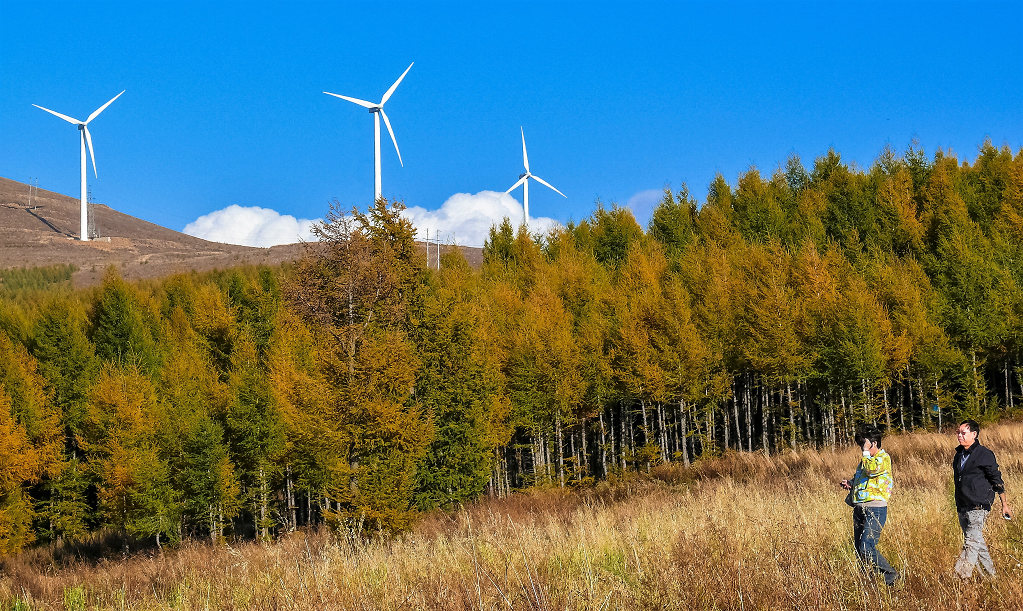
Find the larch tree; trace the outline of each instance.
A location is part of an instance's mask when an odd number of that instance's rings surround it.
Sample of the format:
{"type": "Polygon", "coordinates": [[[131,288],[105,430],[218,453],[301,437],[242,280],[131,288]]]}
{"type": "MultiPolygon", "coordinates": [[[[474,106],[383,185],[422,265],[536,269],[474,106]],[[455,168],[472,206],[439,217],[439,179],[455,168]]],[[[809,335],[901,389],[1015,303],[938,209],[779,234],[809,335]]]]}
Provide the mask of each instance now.
{"type": "Polygon", "coordinates": [[[480,303],[486,300],[482,287],[462,255],[458,252],[445,255],[441,269],[431,278],[429,295],[425,298],[422,323],[415,331],[417,350],[423,361],[416,380],[416,398],[431,416],[435,434],[420,466],[415,503],[421,509],[451,507],[478,497],[490,483],[493,490],[502,473],[495,471],[497,446],[506,444],[510,437],[510,430],[498,435],[493,425],[500,423],[501,399],[505,394],[499,352],[490,346],[494,341],[486,310],[480,303]]]}
{"type": "Polygon", "coordinates": [[[34,502],[38,501],[30,496],[30,486],[59,473],[62,460],[62,437],[59,427],[59,415],[45,389],[44,379],[38,374],[35,361],[23,346],[12,342],[5,335],[0,335],[0,433],[3,449],[0,455],[0,550],[9,552],[16,551],[36,538],[30,525],[35,514],[34,502]]]}
{"type": "Polygon", "coordinates": [[[354,211],[348,216],[334,208],[325,222],[315,228],[322,245],[299,262],[291,292],[291,304],[310,325],[331,338],[331,345],[321,351],[319,367],[330,384],[331,417],[339,434],[339,464],[345,471],[328,485],[331,507],[325,515],[339,527],[354,528],[404,529],[410,523],[416,480],[416,468],[432,437],[431,423],[414,397],[416,375],[420,362],[410,338],[411,327],[420,324],[423,263],[415,249],[411,224],[400,214],[404,206],[380,199],[364,214],[354,211]]]}
{"type": "Polygon", "coordinates": [[[150,378],[138,366],[118,367],[108,363],[103,368],[94,387],[90,403],[90,411],[83,435],[83,445],[97,482],[99,503],[107,524],[125,533],[142,538],[152,537],[159,547],[166,540],[177,540],[180,534],[180,491],[173,489],[170,469],[158,443],[158,436],[163,420],[156,391],[150,378]]]}

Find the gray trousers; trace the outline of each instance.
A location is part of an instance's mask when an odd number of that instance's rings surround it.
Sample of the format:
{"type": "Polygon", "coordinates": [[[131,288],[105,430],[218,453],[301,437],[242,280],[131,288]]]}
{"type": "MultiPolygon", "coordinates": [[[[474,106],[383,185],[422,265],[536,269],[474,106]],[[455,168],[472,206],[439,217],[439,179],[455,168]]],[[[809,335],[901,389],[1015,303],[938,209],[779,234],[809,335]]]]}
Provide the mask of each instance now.
{"type": "Polygon", "coordinates": [[[986,574],[993,577],[996,572],[983,535],[983,530],[989,511],[983,509],[958,512],[959,521],[964,537],[963,547],[955,566],[956,574],[965,579],[971,577],[975,568],[979,567],[981,576],[986,574]]]}

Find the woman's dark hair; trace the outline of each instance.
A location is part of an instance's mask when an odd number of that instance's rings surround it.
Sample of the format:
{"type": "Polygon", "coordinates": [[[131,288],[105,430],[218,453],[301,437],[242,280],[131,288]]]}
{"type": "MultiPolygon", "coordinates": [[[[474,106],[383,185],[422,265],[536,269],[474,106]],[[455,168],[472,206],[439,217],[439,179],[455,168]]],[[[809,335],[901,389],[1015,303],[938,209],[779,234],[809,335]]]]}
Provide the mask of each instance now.
{"type": "Polygon", "coordinates": [[[878,428],[867,426],[859,429],[854,438],[856,442],[859,446],[863,446],[866,440],[869,440],[875,443],[880,447],[883,434],[878,428]]]}

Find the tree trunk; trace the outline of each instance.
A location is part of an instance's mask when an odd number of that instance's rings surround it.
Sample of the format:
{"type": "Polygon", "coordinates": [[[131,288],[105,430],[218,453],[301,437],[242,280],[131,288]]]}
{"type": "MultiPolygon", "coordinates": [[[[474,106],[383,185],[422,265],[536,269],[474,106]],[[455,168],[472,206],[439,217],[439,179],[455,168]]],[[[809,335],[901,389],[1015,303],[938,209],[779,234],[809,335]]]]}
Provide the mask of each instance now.
{"type": "Polygon", "coordinates": [[[732,396],[733,416],[735,425],[736,441],[736,447],[740,452],[743,448],[739,402],[740,400],[736,385],[736,379],[734,375],[732,378],[732,396]]]}
{"type": "Polygon", "coordinates": [[[704,452],[709,448],[714,448],[716,445],[716,439],[714,433],[715,430],[713,409],[708,409],[706,413],[707,431],[707,444],[704,448],[704,452]]]}
{"type": "Polygon", "coordinates": [[[578,481],[579,477],[579,468],[581,461],[576,451],[575,436],[575,432],[570,429],[568,437],[569,437],[570,455],[575,463],[573,468],[572,477],[574,480],[578,481]]]}
{"type": "Polygon", "coordinates": [[[900,383],[895,386],[896,390],[896,403],[898,406],[900,422],[900,428],[902,431],[906,431],[905,418],[905,408],[903,392],[903,384],[900,383]]]}
{"type": "Polygon", "coordinates": [[[216,507],[213,505],[209,505],[207,509],[208,509],[208,523],[210,531],[211,543],[215,544],[218,538],[217,536],[216,507]]]}
{"type": "MultiPolygon", "coordinates": [[[[905,365],[905,386],[906,398],[909,402],[909,427],[914,429],[913,422],[913,376],[909,376],[909,365],[905,365]]],[[[919,424],[924,425],[923,421],[919,424]]]]}
{"type": "Polygon", "coordinates": [[[522,487],[522,477],[524,472],[523,461],[523,453],[521,447],[516,447],[515,452],[515,464],[516,468],[515,472],[516,478],[513,485],[516,487],[522,487]]]}
{"type": "Polygon", "coordinates": [[[918,396],[921,408],[921,425],[929,428],[930,421],[930,417],[928,412],[927,399],[922,381],[922,376],[917,376],[918,390],[918,396]]]}
{"type": "Polygon", "coordinates": [[[690,417],[693,423],[694,432],[692,449],[692,453],[694,460],[698,457],[703,455],[705,448],[705,439],[703,431],[701,429],[701,420],[695,408],[695,405],[690,405],[691,414],[690,417]],[[699,452],[697,452],[697,442],[699,445],[699,452]]]}
{"type": "Polygon", "coordinates": [[[787,381],[786,386],[788,407],[790,430],[790,447],[794,450],[796,447],[796,439],[797,439],[792,391],[791,386],[791,382],[787,381]]]}
{"type": "Polygon", "coordinates": [[[827,424],[827,430],[826,432],[827,438],[833,450],[836,448],[836,422],[834,405],[831,399],[830,389],[826,391],[827,396],[826,398],[827,412],[826,416],[827,424]]]}
{"type": "Polygon", "coordinates": [[[540,481],[540,462],[542,458],[540,454],[540,442],[539,435],[533,435],[533,444],[530,444],[530,449],[533,453],[533,481],[538,482],[540,481]]]}
{"type": "Polygon", "coordinates": [[[761,385],[760,391],[761,399],[760,403],[761,411],[761,424],[762,450],[768,457],[770,454],[770,449],[768,441],[768,412],[769,408],[768,403],[769,396],[765,386],[761,385]]]}
{"type": "Polygon", "coordinates": [[[729,450],[730,440],[730,416],[726,408],[722,410],[723,423],[722,427],[723,431],[723,446],[725,451],[729,450]]]}
{"type": "MultiPolygon", "coordinates": [[[[970,350],[973,376],[973,385],[975,405],[976,405],[981,413],[983,413],[985,406],[985,402],[981,400],[980,393],[980,387],[977,364],[977,360],[976,356],[977,350],[971,346],[970,350]]],[[[940,418],[940,410],[939,412],[939,420],[940,418]]],[[[939,423],[939,430],[941,428],[939,423]]]]}
{"type": "Polygon", "coordinates": [[[1005,405],[1009,410],[1013,410],[1013,400],[1012,391],[1010,383],[1010,359],[1007,354],[1004,367],[1005,387],[1006,401],[1005,405]]]}
{"type": "Polygon", "coordinates": [[[292,532],[297,529],[297,519],[295,497],[293,487],[291,467],[289,463],[286,467],[285,491],[288,514],[288,522],[287,529],[292,532]]]}
{"type": "Polygon", "coordinates": [[[867,387],[867,383],[865,378],[861,378],[861,388],[863,395],[864,416],[864,420],[870,420],[874,426],[877,424],[872,414],[867,387]]]}
{"type": "Polygon", "coordinates": [[[886,419],[887,431],[890,432],[892,428],[892,423],[889,403],[888,400],[888,386],[882,386],[883,405],[886,419]]]}
{"type": "Polygon", "coordinates": [[[642,419],[643,425],[643,436],[644,456],[647,456],[646,465],[646,469],[649,473],[651,467],[647,451],[648,453],[650,442],[650,431],[647,416],[647,411],[645,405],[645,401],[642,397],[640,400],[641,404],[642,419]]]}
{"type": "Polygon", "coordinates": [[[581,450],[582,454],[580,464],[580,477],[585,477],[589,475],[589,471],[590,459],[588,453],[587,435],[588,430],[586,418],[584,417],[581,424],[581,450]]]}
{"type": "Polygon", "coordinates": [[[690,456],[688,448],[688,434],[686,412],[686,405],[684,400],[679,400],[679,415],[681,430],[681,449],[684,466],[690,466],[690,456]]]}
{"type": "Polygon", "coordinates": [[[844,385],[843,387],[841,397],[841,412],[843,416],[843,438],[848,438],[849,437],[848,433],[849,419],[846,402],[845,391],[844,385]]]}
{"type": "Polygon", "coordinates": [[[751,379],[749,374],[746,374],[743,392],[744,396],[745,410],[746,435],[747,445],[747,451],[752,452],[753,448],[752,443],[752,408],[751,379]]]}
{"type": "Polygon", "coordinates": [[[560,487],[564,487],[565,483],[563,447],[563,434],[561,424],[560,413],[556,413],[556,424],[557,446],[558,471],[559,481],[560,487]]]}
{"type": "Polygon", "coordinates": [[[267,522],[268,510],[268,483],[264,468],[261,466],[259,469],[259,497],[258,501],[259,505],[259,523],[258,530],[260,538],[263,540],[269,539],[269,530],[267,522]]]}
{"type": "MultiPolygon", "coordinates": [[[[633,466],[635,466],[636,454],[635,422],[633,422],[632,414],[625,409],[625,404],[623,400],[622,405],[622,411],[624,412],[625,420],[625,425],[629,430],[629,452],[633,466]]],[[[625,462],[624,455],[622,461],[625,462]]]]}
{"type": "MultiPolygon", "coordinates": [[[[601,460],[602,476],[606,478],[608,476],[607,461],[607,437],[604,419],[604,410],[601,408],[599,415],[599,419],[601,431],[601,460]]],[[[613,443],[613,429],[612,431],[612,445],[613,443]]]]}
{"type": "Polygon", "coordinates": [[[680,456],[682,451],[682,442],[681,444],[682,436],[680,429],[680,411],[679,404],[674,404],[674,410],[668,409],[668,414],[674,413],[675,416],[670,426],[670,432],[672,443],[672,460],[674,460],[680,456]]]}

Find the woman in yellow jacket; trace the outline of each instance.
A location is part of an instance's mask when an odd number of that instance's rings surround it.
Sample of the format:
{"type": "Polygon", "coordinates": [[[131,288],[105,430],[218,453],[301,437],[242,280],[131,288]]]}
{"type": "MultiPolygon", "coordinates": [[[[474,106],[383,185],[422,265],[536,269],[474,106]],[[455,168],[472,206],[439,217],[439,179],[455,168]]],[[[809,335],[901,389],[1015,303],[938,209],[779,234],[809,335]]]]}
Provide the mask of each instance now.
{"type": "Polygon", "coordinates": [[[856,435],[855,441],[862,451],[862,457],[855,474],[851,480],[841,480],[840,485],[851,492],[847,500],[853,507],[853,518],[854,540],[857,554],[861,561],[873,567],[881,573],[887,585],[893,585],[898,578],[898,574],[876,548],[883,527],[886,521],[888,502],[893,485],[892,466],[891,457],[880,447],[882,435],[877,429],[864,429],[856,435]]]}

